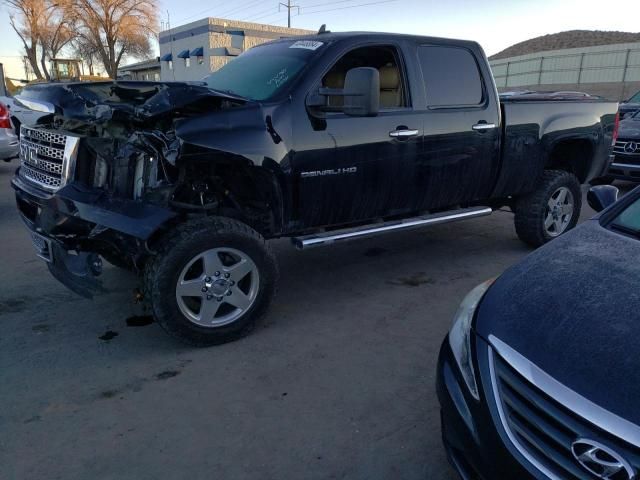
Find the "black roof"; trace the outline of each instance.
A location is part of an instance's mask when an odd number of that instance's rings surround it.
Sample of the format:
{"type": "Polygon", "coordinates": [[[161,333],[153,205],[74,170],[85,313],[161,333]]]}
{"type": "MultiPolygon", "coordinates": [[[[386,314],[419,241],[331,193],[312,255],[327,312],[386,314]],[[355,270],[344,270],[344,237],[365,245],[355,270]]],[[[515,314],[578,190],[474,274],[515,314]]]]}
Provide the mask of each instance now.
{"type": "Polygon", "coordinates": [[[288,37],[284,37],[276,41],[290,41],[293,39],[312,40],[326,42],[343,41],[356,38],[361,39],[367,39],[410,40],[428,43],[446,43],[456,45],[467,45],[480,46],[477,42],[466,40],[462,40],[438,37],[382,32],[352,31],[354,32],[330,32],[288,37]]]}

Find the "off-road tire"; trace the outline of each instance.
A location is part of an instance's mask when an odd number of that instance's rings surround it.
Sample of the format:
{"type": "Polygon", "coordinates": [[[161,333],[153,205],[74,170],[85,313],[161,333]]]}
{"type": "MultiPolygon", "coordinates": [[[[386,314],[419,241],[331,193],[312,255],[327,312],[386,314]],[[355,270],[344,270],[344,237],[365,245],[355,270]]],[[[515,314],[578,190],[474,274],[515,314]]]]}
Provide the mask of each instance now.
{"type": "Polygon", "coordinates": [[[518,199],[515,206],[515,227],[518,237],[524,242],[534,247],[538,247],[555,238],[548,234],[544,226],[548,203],[554,193],[561,187],[566,187],[573,194],[574,206],[573,216],[563,234],[574,228],[578,221],[580,214],[582,202],[582,195],[579,181],[572,173],[556,170],[547,170],[543,174],[534,192],[518,199]]]}
{"type": "Polygon", "coordinates": [[[150,303],[154,318],[168,334],[179,340],[192,346],[203,347],[225,343],[236,340],[250,333],[259,318],[264,315],[275,293],[278,274],[277,264],[274,255],[262,236],[244,223],[225,217],[208,217],[179,225],[153,246],[157,253],[146,265],[144,278],[145,296],[150,303]],[[181,312],[176,299],[176,285],[181,272],[192,258],[207,250],[222,247],[237,249],[248,255],[255,264],[259,273],[259,283],[258,292],[254,302],[240,318],[227,325],[216,327],[204,327],[192,322],[181,312]]]}

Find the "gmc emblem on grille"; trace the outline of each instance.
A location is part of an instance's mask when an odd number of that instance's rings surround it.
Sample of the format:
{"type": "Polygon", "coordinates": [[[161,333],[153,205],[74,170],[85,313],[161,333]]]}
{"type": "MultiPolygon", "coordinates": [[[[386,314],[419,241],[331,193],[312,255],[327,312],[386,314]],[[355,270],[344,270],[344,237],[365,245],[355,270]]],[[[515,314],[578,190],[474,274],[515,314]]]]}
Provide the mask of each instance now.
{"type": "Polygon", "coordinates": [[[38,165],[38,152],[37,148],[31,147],[27,148],[27,153],[29,162],[35,165],[38,165]]]}
{"type": "Polygon", "coordinates": [[[571,446],[571,450],[574,457],[583,468],[598,478],[605,480],[636,480],[636,473],[629,463],[617,453],[609,448],[595,441],[581,438],[575,441],[571,446]]]}

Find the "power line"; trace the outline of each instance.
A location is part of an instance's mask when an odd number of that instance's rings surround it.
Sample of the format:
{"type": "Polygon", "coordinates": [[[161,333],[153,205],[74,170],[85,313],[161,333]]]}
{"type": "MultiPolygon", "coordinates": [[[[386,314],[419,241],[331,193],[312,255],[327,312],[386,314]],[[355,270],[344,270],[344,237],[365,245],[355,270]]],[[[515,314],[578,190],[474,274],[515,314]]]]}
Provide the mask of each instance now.
{"type": "Polygon", "coordinates": [[[381,1],[373,2],[343,7],[333,8],[320,10],[309,12],[304,11],[299,15],[309,15],[318,13],[322,13],[335,11],[348,9],[361,7],[366,6],[378,5],[383,4],[396,2],[401,0],[383,0],[381,1]]]}
{"type": "Polygon", "coordinates": [[[274,7],[269,7],[268,9],[262,10],[241,18],[242,21],[252,21],[256,19],[257,18],[262,18],[268,16],[272,16],[276,14],[281,13],[280,11],[274,11],[274,7]]]}
{"type": "MultiPolygon", "coordinates": [[[[255,0],[240,7],[234,7],[231,9],[225,10],[221,13],[218,14],[219,17],[223,17],[229,15],[256,5],[263,2],[263,0],[255,0]]],[[[182,18],[177,21],[179,22],[183,22],[190,19],[201,16],[206,13],[216,9],[218,7],[210,7],[193,14],[182,18]]]]}
{"type": "Polygon", "coordinates": [[[322,6],[351,2],[358,1],[356,0],[339,0],[335,1],[325,2],[309,5],[302,5],[302,8],[306,9],[308,8],[312,8],[322,6]]]}

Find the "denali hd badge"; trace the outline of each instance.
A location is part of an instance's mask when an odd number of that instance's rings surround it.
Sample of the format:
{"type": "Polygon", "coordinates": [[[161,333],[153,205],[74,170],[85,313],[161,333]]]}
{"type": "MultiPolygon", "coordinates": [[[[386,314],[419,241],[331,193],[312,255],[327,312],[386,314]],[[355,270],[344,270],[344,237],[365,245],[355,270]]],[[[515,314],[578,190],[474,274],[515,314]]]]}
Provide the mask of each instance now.
{"type": "Polygon", "coordinates": [[[353,166],[352,167],[348,167],[336,169],[320,170],[301,172],[301,178],[315,177],[331,175],[335,175],[352,174],[357,172],[357,167],[353,166]]]}

